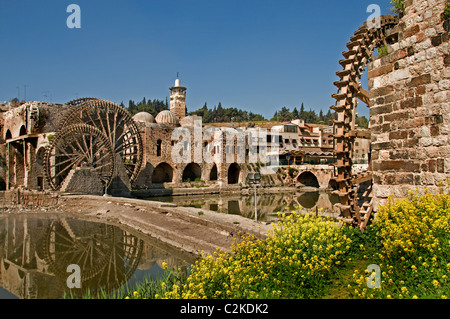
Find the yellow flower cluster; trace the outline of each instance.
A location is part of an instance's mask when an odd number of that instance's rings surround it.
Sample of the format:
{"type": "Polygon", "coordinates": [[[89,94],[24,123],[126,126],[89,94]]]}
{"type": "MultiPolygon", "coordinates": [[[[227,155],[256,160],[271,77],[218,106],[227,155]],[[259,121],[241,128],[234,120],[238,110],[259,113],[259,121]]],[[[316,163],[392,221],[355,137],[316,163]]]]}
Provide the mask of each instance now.
{"type": "Polygon", "coordinates": [[[439,298],[444,297],[450,293],[450,285],[448,278],[450,267],[450,195],[446,194],[433,194],[429,192],[421,196],[411,193],[408,198],[392,201],[387,205],[380,208],[377,220],[372,227],[380,244],[378,252],[373,255],[374,263],[378,263],[382,270],[382,276],[381,289],[375,290],[367,289],[366,282],[367,274],[360,274],[356,271],[353,276],[356,287],[353,294],[357,297],[366,298],[439,298]]]}
{"type": "Polygon", "coordinates": [[[125,297],[125,299],[142,299],[142,298],[141,294],[137,291],[134,291],[131,298],[130,296],[125,297]]]}
{"type": "Polygon", "coordinates": [[[343,261],[351,246],[352,239],[345,234],[345,229],[335,221],[319,217],[292,212],[292,214],[282,214],[278,223],[273,226],[273,230],[266,239],[262,240],[249,235],[241,241],[234,244],[230,252],[217,251],[212,255],[208,255],[196,262],[186,283],[181,286],[176,285],[166,290],[164,298],[240,298],[244,299],[261,298],[313,298],[326,283],[326,279],[332,269],[336,267],[343,261]]]}

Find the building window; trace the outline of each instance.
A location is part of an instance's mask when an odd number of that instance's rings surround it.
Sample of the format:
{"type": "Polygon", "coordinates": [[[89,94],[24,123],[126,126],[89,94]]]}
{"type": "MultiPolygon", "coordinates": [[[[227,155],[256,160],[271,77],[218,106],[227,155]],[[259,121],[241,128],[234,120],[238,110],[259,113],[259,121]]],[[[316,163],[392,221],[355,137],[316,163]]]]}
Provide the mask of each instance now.
{"type": "Polygon", "coordinates": [[[298,127],[296,126],[291,126],[287,125],[285,126],[284,127],[284,132],[289,133],[297,133],[298,131],[298,127]]]}
{"type": "Polygon", "coordinates": [[[157,146],[156,153],[157,157],[160,157],[161,156],[161,152],[162,140],[157,140],[157,146]]]}

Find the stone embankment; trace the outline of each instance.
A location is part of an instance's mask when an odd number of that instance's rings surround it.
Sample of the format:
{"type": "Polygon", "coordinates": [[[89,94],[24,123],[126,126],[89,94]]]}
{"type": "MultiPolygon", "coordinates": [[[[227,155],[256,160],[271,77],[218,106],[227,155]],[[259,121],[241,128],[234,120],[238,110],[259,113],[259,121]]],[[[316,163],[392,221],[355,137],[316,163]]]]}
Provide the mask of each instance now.
{"type": "MultiPolygon", "coordinates": [[[[98,221],[119,226],[129,227],[181,250],[194,254],[200,254],[202,250],[206,253],[212,253],[218,248],[229,251],[233,243],[247,233],[251,233],[259,237],[265,237],[271,226],[263,222],[256,222],[241,216],[222,214],[215,212],[193,208],[179,207],[174,204],[127,198],[81,195],[73,195],[65,194],[45,203],[51,203],[46,207],[29,207],[32,205],[23,205],[3,200],[3,207],[10,206],[8,212],[26,211],[30,212],[55,211],[62,214],[85,220],[98,221]]],[[[2,193],[3,199],[8,197],[7,191],[2,193]]],[[[53,195],[40,195],[44,197],[53,195]]]]}

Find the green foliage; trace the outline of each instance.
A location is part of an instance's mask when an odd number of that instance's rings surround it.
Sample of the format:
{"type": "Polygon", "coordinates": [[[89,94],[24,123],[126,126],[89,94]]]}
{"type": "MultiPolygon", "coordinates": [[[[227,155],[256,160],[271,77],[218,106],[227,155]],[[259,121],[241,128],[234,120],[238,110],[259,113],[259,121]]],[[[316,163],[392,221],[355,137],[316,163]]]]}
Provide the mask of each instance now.
{"type": "MultiPolygon", "coordinates": [[[[169,106],[167,100],[166,101],[162,101],[155,99],[152,101],[146,101],[146,100],[145,96],[142,101],[141,101],[136,104],[136,102],[132,100],[129,100],[127,111],[132,115],[134,115],[140,112],[147,112],[151,114],[155,117],[161,111],[169,109],[169,106]]],[[[126,106],[122,103],[121,102],[121,106],[125,107],[126,106]]]]}
{"type": "Polygon", "coordinates": [[[335,115],[329,108],[327,113],[325,115],[321,109],[318,116],[314,110],[305,111],[303,102],[299,112],[296,107],[291,111],[286,107],[282,107],[280,111],[276,111],[271,121],[286,122],[291,121],[297,119],[301,119],[305,121],[305,123],[316,124],[323,124],[328,125],[330,121],[335,120],[335,115]]]}
{"type": "Polygon", "coordinates": [[[450,18],[450,2],[448,2],[447,1],[446,6],[444,10],[443,17],[444,20],[449,20],[450,18]]]}
{"type": "Polygon", "coordinates": [[[369,124],[369,123],[368,119],[364,116],[361,117],[357,116],[356,119],[356,124],[357,124],[359,128],[367,129],[369,124]]]}
{"type": "Polygon", "coordinates": [[[450,195],[428,193],[422,196],[412,194],[406,199],[393,201],[380,209],[377,221],[368,230],[368,235],[371,240],[372,251],[367,252],[367,262],[365,266],[369,264],[378,264],[382,270],[381,280],[381,289],[367,289],[366,280],[368,275],[364,273],[364,269],[355,270],[353,276],[353,283],[348,285],[354,298],[408,298],[431,298],[435,299],[446,298],[450,296],[450,282],[448,277],[450,273],[450,195]]]}
{"type": "Polygon", "coordinates": [[[249,112],[238,109],[234,107],[228,108],[223,108],[220,102],[219,102],[218,106],[209,110],[206,102],[203,107],[195,111],[189,113],[188,115],[194,115],[201,116],[204,123],[214,123],[235,122],[240,123],[238,122],[261,121],[267,121],[262,115],[249,112]]]}
{"type": "Polygon", "coordinates": [[[397,14],[403,14],[405,11],[405,7],[404,0],[391,0],[391,5],[394,7],[390,10],[397,14]]]}
{"type": "MultiPolygon", "coordinates": [[[[233,122],[237,123],[246,122],[250,122],[249,126],[255,125],[251,122],[257,122],[268,121],[262,115],[242,110],[235,107],[224,108],[220,102],[210,110],[206,102],[203,107],[195,111],[189,112],[186,115],[196,115],[202,117],[203,123],[226,123],[233,122]]],[[[297,119],[303,119],[305,123],[330,125],[330,121],[335,120],[336,114],[329,109],[325,115],[322,109],[317,113],[313,110],[306,111],[303,102],[299,111],[296,107],[291,111],[288,107],[283,107],[278,111],[274,115],[270,121],[285,122],[291,121],[297,119]]],[[[120,105],[127,109],[130,114],[134,115],[140,112],[147,112],[151,114],[155,117],[161,111],[169,109],[168,101],[155,100],[148,100],[144,97],[142,101],[136,103],[135,101],[129,100],[127,108],[122,101],[120,105]]]]}
{"type": "Polygon", "coordinates": [[[383,57],[388,55],[388,47],[386,46],[382,46],[377,49],[378,53],[376,58],[379,59],[383,57]]]}
{"type": "Polygon", "coordinates": [[[237,298],[242,299],[265,298],[312,298],[319,297],[329,284],[330,275],[344,262],[352,241],[349,235],[348,228],[342,227],[336,222],[324,218],[295,213],[288,215],[280,215],[281,219],[266,239],[257,239],[253,236],[248,236],[242,241],[234,245],[231,252],[218,251],[196,262],[192,268],[192,272],[184,285],[174,285],[160,297],[173,298],[206,298],[210,299],[219,298],[237,298]]]}
{"type": "MultiPolygon", "coordinates": [[[[165,291],[167,286],[170,287],[186,280],[186,275],[179,269],[169,269],[166,263],[163,262],[164,275],[158,279],[154,279],[149,275],[143,275],[142,280],[133,285],[126,284],[122,286],[117,290],[110,294],[102,289],[96,292],[86,291],[81,297],[83,299],[153,299],[157,298],[165,291]]],[[[63,296],[64,299],[75,299],[80,298],[80,296],[74,295],[71,291],[63,296]]]]}

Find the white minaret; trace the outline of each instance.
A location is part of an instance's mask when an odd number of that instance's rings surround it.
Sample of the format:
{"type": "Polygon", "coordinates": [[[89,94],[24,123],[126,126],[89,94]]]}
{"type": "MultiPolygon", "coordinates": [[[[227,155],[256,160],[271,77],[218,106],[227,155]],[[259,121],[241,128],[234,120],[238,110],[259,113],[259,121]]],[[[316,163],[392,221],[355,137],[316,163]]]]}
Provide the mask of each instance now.
{"type": "Polygon", "coordinates": [[[180,80],[178,77],[175,81],[175,86],[170,88],[171,93],[170,94],[170,111],[176,115],[179,120],[183,119],[186,115],[186,87],[182,87],[180,84],[180,80]]]}

